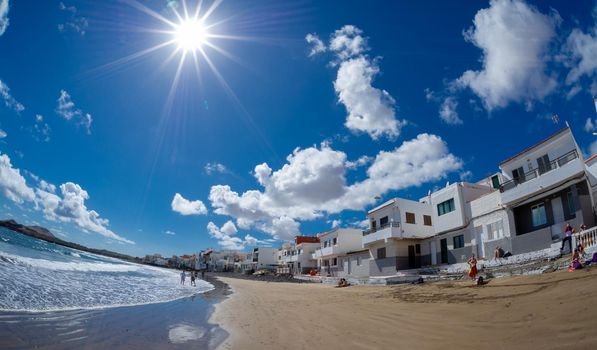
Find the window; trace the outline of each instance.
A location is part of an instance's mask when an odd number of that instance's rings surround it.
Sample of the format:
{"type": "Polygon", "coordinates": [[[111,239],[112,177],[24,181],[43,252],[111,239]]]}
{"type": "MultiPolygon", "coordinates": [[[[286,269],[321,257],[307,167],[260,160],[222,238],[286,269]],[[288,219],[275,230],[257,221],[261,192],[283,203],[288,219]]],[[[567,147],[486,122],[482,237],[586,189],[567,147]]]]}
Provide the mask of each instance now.
{"type": "Polygon", "coordinates": [[[333,258],[332,261],[332,266],[337,266],[337,258],[333,258]]]}
{"type": "Polygon", "coordinates": [[[518,168],[513,170],[512,172],[512,176],[516,183],[521,183],[525,182],[525,175],[522,167],[520,167],[518,168]]]}
{"type": "Polygon", "coordinates": [[[503,220],[499,220],[499,221],[487,225],[487,239],[490,240],[498,239],[503,237],[504,236],[503,227],[503,220]]]}
{"type": "Polygon", "coordinates": [[[380,227],[384,227],[383,226],[388,224],[389,218],[388,220],[388,216],[387,216],[380,218],[380,227]]]}
{"type": "Polygon", "coordinates": [[[499,176],[497,175],[495,175],[491,177],[492,187],[495,189],[499,189],[500,185],[499,176]]]}
{"type": "Polygon", "coordinates": [[[337,237],[334,237],[332,241],[333,246],[334,245],[337,245],[337,237]]]}
{"type": "Polygon", "coordinates": [[[361,257],[359,256],[357,256],[356,263],[357,266],[361,266],[361,257]]]}
{"type": "Polygon", "coordinates": [[[438,212],[438,216],[440,216],[446,214],[455,210],[454,201],[454,199],[452,198],[437,205],[438,212]]]}
{"type": "Polygon", "coordinates": [[[546,154],[537,159],[539,173],[542,174],[550,170],[551,170],[551,164],[549,158],[547,154],[546,154]]]}
{"type": "Polygon", "coordinates": [[[572,192],[568,192],[567,195],[567,199],[569,214],[573,215],[576,211],[576,210],[572,194],[572,192]]]}
{"type": "Polygon", "coordinates": [[[464,235],[453,236],[454,247],[453,249],[463,248],[465,244],[464,243],[464,235]]]}
{"type": "Polygon", "coordinates": [[[384,247],[382,248],[378,248],[377,251],[377,259],[382,259],[386,258],[386,248],[384,247]]]}
{"type": "Polygon", "coordinates": [[[538,226],[545,225],[547,222],[546,212],[545,208],[544,203],[541,203],[531,207],[532,214],[532,218],[533,226],[537,227],[538,226]]]}
{"type": "Polygon", "coordinates": [[[406,223],[411,224],[415,224],[415,215],[416,214],[407,212],[405,213],[406,217],[406,223]]]}
{"type": "Polygon", "coordinates": [[[428,226],[432,226],[432,222],[431,217],[430,215],[423,215],[424,223],[424,225],[428,226]]]}
{"type": "Polygon", "coordinates": [[[415,247],[415,252],[416,254],[420,254],[421,252],[421,246],[420,244],[416,244],[415,247]]]}

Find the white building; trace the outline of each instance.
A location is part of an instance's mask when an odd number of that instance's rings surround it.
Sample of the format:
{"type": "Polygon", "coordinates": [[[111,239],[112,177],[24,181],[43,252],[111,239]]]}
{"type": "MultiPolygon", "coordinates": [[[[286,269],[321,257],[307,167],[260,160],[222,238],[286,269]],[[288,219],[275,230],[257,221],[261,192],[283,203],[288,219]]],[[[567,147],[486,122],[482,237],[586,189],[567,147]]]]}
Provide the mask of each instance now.
{"type": "Polygon", "coordinates": [[[370,211],[367,216],[370,223],[369,229],[363,232],[362,245],[370,251],[370,275],[388,275],[397,270],[435,264],[464,262],[473,254],[483,257],[492,257],[495,247],[499,245],[505,251],[517,254],[546,249],[557,245],[561,237],[564,225],[568,222],[577,229],[583,223],[588,227],[594,226],[594,196],[597,192],[597,160],[590,159],[585,166],[582,154],[570,130],[566,127],[544,140],[502,162],[499,166],[500,172],[476,183],[458,182],[447,186],[415,202],[402,199],[394,199],[370,211]]]}
{"type": "Polygon", "coordinates": [[[362,231],[357,229],[345,228],[337,228],[327,232],[321,233],[317,235],[320,241],[320,247],[316,249],[311,258],[317,261],[317,266],[321,275],[337,276],[340,267],[338,263],[338,258],[352,251],[356,251],[362,249],[362,231]]]}
{"type": "Polygon", "coordinates": [[[257,247],[252,250],[252,252],[246,254],[245,260],[242,264],[243,272],[257,271],[261,269],[266,269],[274,271],[276,270],[278,263],[278,248],[262,247],[257,247]]]}
{"type": "Polygon", "coordinates": [[[317,260],[313,258],[313,254],[320,246],[320,241],[318,237],[302,236],[296,236],[293,243],[285,243],[278,251],[278,273],[303,274],[308,273],[313,269],[317,269],[317,260]]]}

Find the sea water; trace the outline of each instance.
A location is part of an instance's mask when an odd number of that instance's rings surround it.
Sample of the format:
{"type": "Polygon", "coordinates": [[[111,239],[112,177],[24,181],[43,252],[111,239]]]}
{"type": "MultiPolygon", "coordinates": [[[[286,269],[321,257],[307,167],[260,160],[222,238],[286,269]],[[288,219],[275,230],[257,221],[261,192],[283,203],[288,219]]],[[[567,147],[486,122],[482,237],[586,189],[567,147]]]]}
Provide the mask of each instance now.
{"type": "Polygon", "coordinates": [[[31,237],[0,227],[0,311],[18,311],[35,312],[106,308],[167,302],[212,290],[213,285],[198,279],[196,287],[190,286],[188,278],[185,286],[181,285],[178,271],[132,263],[68,248],[31,237]]]}

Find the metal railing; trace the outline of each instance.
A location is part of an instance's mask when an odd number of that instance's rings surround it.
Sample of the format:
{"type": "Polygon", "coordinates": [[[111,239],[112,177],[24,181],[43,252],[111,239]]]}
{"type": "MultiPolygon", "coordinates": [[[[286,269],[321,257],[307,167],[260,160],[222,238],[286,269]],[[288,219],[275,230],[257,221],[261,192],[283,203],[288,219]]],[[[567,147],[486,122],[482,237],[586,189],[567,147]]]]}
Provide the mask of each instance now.
{"type": "Polygon", "coordinates": [[[513,188],[520,184],[524,183],[530,180],[538,177],[548,172],[558,168],[564,165],[577,158],[578,158],[578,154],[576,150],[571,151],[543,166],[536,169],[531,170],[523,175],[519,177],[505,182],[501,184],[499,188],[500,192],[504,192],[513,188]]]}
{"type": "Polygon", "coordinates": [[[377,227],[372,228],[365,230],[363,230],[363,236],[370,235],[368,234],[374,233],[378,231],[382,230],[388,227],[400,227],[400,222],[389,222],[377,227]]]}

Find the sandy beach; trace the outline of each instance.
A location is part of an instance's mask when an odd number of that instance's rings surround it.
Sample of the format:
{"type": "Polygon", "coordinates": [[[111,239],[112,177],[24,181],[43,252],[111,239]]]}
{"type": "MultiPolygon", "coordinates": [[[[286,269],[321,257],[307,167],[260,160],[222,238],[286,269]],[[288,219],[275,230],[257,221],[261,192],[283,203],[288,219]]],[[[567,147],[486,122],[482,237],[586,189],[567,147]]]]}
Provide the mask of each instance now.
{"type": "Polygon", "coordinates": [[[496,279],[481,287],[475,286],[469,281],[446,281],[416,285],[380,286],[353,286],[346,288],[335,288],[329,285],[313,284],[272,283],[219,277],[234,290],[230,297],[218,305],[210,321],[223,327],[230,335],[217,349],[445,349],[449,348],[484,349],[557,349],[590,348],[597,344],[597,333],[594,328],[597,306],[597,268],[570,272],[557,272],[540,275],[496,279]]]}

